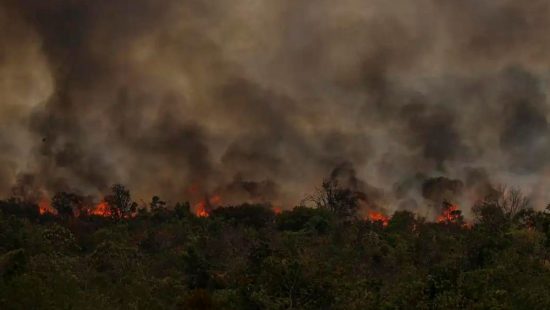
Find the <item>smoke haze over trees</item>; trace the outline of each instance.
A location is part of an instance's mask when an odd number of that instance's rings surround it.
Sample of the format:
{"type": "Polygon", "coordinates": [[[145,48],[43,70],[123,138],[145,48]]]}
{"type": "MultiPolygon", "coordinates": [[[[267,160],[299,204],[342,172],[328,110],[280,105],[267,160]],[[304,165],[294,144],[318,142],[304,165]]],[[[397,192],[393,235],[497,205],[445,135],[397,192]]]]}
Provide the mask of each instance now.
{"type": "Polygon", "coordinates": [[[550,133],[548,96],[550,77],[550,1],[544,0],[316,0],[107,0],[0,0],[0,309],[550,309],[550,133]]]}
{"type": "Polygon", "coordinates": [[[126,184],[142,200],[156,193],[173,201],[185,198],[189,187],[196,186],[204,193],[221,192],[227,201],[274,202],[291,207],[317,186],[318,181],[343,164],[350,164],[365,187],[376,191],[376,201],[385,207],[414,209],[431,201],[422,191],[425,180],[442,177],[464,184],[456,200],[471,202],[484,185],[504,183],[523,189],[540,209],[550,198],[547,190],[550,153],[549,106],[547,101],[550,42],[548,35],[550,4],[546,1],[404,1],[361,0],[327,1],[194,1],[118,0],[97,2],[65,0],[0,0],[0,191],[6,196],[19,189],[51,197],[57,192],[80,189],[86,194],[100,196],[114,183],[126,184]]]}

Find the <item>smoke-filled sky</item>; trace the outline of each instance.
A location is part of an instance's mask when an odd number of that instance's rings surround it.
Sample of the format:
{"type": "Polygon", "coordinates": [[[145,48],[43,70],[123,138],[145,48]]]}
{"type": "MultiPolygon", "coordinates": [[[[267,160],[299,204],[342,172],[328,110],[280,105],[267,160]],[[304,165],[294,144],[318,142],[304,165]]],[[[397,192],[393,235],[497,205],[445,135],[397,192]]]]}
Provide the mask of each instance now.
{"type": "MultiPolygon", "coordinates": [[[[140,198],[156,194],[174,200],[184,200],[189,190],[222,193],[227,199],[276,202],[285,205],[295,204],[327,177],[340,171],[350,179],[360,179],[362,190],[372,194],[383,209],[410,208],[423,204],[421,184],[430,178],[447,177],[440,186],[474,188],[477,184],[500,183],[521,187],[539,206],[550,201],[550,138],[548,93],[550,54],[550,2],[546,0],[417,0],[318,0],[236,0],[232,1],[158,0],[0,0],[0,193],[7,195],[22,185],[45,194],[61,190],[76,190],[99,195],[114,183],[124,183],[140,198]]],[[[469,189],[463,196],[476,195],[469,189]]]]}

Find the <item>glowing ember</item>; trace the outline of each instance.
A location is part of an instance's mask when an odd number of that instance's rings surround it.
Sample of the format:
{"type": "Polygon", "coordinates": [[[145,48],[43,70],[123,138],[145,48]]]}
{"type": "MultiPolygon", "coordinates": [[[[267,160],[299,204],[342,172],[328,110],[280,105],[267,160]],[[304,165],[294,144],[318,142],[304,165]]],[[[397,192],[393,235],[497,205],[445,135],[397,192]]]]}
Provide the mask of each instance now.
{"type": "Polygon", "coordinates": [[[277,215],[282,213],[282,209],[278,207],[274,207],[273,206],[272,211],[277,215]]]}
{"type": "Polygon", "coordinates": [[[450,204],[446,205],[445,209],[442,214],[438,216],[437,221],[439,223],[444,223],[453,222],[460,218],[461,214],[461,213],[458,206],[453,204],[450,204]]]}
{"type": "Polygon", "coordinates": [[[379,212],[373,211],[369,211],[368,214],[368,219],[373,222],[381,222],[383,226],[387,226],[389,222],[389,217],[379,212]]]}
{"type": "Polygon", "coordinates": [[[88,211],[89,215],[93,215],[105,217],[108,217],[112,215],[109,205],[104,201],[103,201],[99,203],[98,204],[88,211]]]}
{"type": "Polygon", "coordinates": [[[50,203],[49,200],[45,199],[41,199],[38,204],[39,211],[40,215],[43,215],[47,213],[54,214],[58,213],[52,208],[50,203]]]}

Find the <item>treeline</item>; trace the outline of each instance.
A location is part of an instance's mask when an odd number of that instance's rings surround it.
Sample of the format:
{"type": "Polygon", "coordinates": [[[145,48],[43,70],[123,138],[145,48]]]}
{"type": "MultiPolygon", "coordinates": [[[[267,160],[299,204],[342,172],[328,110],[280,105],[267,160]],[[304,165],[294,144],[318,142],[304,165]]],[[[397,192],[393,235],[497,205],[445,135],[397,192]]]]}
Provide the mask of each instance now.
{"type": "Polygon", "coordinates": [[[328,186],[315,200],[315,207],[300,207],[276,213],[269,205],[246,204],[210,210],[207,217],[196,216],[188,203],[169,205],[157,197],[153,197],[147,208],[138,208],[131,198],[129,190],[116,185],[105,199],[108,210],[86,213],[82,196],[59,192],[50,203],[55,212],[40,212],[40,205],[16,198],[0,201],[0,309],[550,309],[550,209],[535,211],[516,195],[483,200],[473,208],[474,221],[466,224],[459,211],[452,209],[453,215],[440,222],[430,222],[408,211],[397,211],[386,221],[359,218],[355,194],[328,186]]]}

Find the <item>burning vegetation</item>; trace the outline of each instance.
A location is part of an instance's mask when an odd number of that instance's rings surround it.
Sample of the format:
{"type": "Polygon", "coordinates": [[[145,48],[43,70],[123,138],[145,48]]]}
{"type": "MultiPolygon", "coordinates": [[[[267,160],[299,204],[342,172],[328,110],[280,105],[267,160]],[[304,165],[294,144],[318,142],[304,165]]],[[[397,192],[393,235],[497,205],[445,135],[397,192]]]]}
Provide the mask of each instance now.
{"type": "Polygon", "coordinates": [[[378,222],[382,223],[383,226],[387,226],[389,222],[390,218],[387,216],[379,212],[374,211],[370,211],[369,213],[368,211],[368,219],[373,222],[378,222]]]}
{"type": "MultiPolygon", "coordinates": [[[[117,219],[131,218],[136,216],[139,210],[147,212],[158,212],[167,208],[166,202],[162,201],[156,195],[149,205],[139,205],[131,199],[130,192],[123,185],[114,185],[111,189],[111,194],[107,195],[98,203],[90,202],[90,198],[81,197],[76,194],[63,192],[56,194],[51,201],[45,198],[40,199],[36,206],[40,215],[55,216],[88,217],[92,216],[117,219]]],[[[332,179],[323,183],[321,189],[313,195],[307,197],[304,202],[310,201],[314,203],[315,208],[328,211],[347,221],[359,218],[359,213],[366,213],[364,220],[374,223],[380,223],[383,227],[387,227],[392,217],[375,205],[368,199],[368,195],[354,188],[340,186],[334,177],[334,172],[332,179]]],[[[209,218],[214,210],[226,208],[220,195],[214,194],[205,196],[189,208],[189,203],[176,205],[188,205],[187,209],[199,218],[209,218]]],[[[439,213],[434,219],[434,223],[445,224],[461,224],[466,228],[471,227],[466,222],[458,205],[444,200],[441,204],[439,213]]],[[[517,190],[511,190],[509,197],[505,197],[505,191],[500,192],[501,198],[494,201],[495,205],[508,212],[512,210],[516,213],[520,210],[527,208],[529,203],[517,190]]],[[[269,211],[278,216],[286,212],[283,208],[267,204],[269,211]]],[[[192,197],[200,196],[200,190],[198,186],[191,186],[188,191],[192,197]]]]}
{"type": "Polygon", "coordinates": [[[228,206],[219,195],[208,195],[193,205],[186,203],[171,204],[154,195],[148,204],[136,205],[126,187],[115,184],[99,203],[67,191],[55,194],[51,200],[42,199],[34,204],[15,198],[0,201],[0,303],[4,308],[34,308],[93,305],[102,308],[117,303],[125,308],[154,304],[165,309],[177,304],[187,309],[247,308],[251,306],[263,308],[277,302],[282,308],[317,309],[402,307],[413,307],[448,308],[457,303],[462,309],[482,305],[493,308],[519,305],[534,309],[550,305],[546,288],[550,280],[550,270],[548,266],[550,210],[534,211],[518,191],[500,191],[500,196],[488,197],[475,205],[471,222],[465,225],[459,205],[445,201],[433,221],[429,221],[410,211],[398,210],[389,215],[380,208],[364,210],[366,195],[326,183],[315,200],[324,204],[283,209],[270,204],[246,203],[228,206]],[[491,294],[496,290],[507,290],[498,300],[491,294]],[[60,284],[72,286],[70,290],[60,288],[60,284]],[[158,285],[171,294],[158,292],[158,285]],[[521,290],[515,285],[519,279],[522,284],[521,290]],[[38,293],[27,294],[30,287],[38,293]],[[53,294],[58,297],[51,299],[43,298],[53,294]],[[374,296],[362,296],[366,290],[374,296]],[[294,288],[287,283],[301,283],[294,288]],[[106,288],[104,280],[112,284],[106,288]]]}
{"type": "Polygon", "coordinates": [[[0,0],[0,198],[0,266],[0,309],[550,309],[550,208],[543,209],[550,199],[550,35],[550,0],[487,0],[453,1],[363,0],[336,1],[108,0],[0,0]],[[510,182],[511,188],[496,185],[510,182]]]}
{"type": "Polygon", "coordinates": [[[215,195],[209,198],[207,197],[202,200],[196,204],[195,203],[194,208],[196,216],[201,217],[209,217],[211,210],[221,203],[221,198],[219,195],[215,195]]]}
{"type": "Polygon", "coordinates": [[[105,217],[110,217],[112,214],[110,210],[112,210],[111,209],[107,202],[103,201],[102,201],[86,211],[86,214],[91,215],[105,217]]]}
{"type": "Polygon", "coordinates": [[[443,210],[441,214],[437,217],[437,222],[440,223],[451,223],[459,221],[457,220],[462,220],[462,213],[458,205],[453,204],[446,202],[444,202],[443,206],[443,210]]]}
{"type": "MultiPolygon", "coordinates": [[[[172,206],[155,195],[149,204],[143,202],[139,204],[133,200],[128,189],[121,185],[114,185],[109,192],[98,202],[91,197],[85,197],[74,193],[60,192],[55,194],[52,199],[41,198],[36,206],[40,215],[51,217],[102,217],[118,221],[133,218],[141,213],[168,214],[170,209],[177,212],[190,213],[199,218],[208,218],[215,214],[234,214],[234,206],[252,205],[265,206],[267,212],[274,215],[273,220],[278,217],[283,217],[290,208],[261,201],[247,201],[235,204],[223,200],[221,195],[216,193],[210,194],[205,193],[199,184],[191,186],[184,192],[191,202],[177,203],[172,206]],[[226,208],[233,211],[222,211],[226,208]]],[[[531,208],[531,201],[518,190],[501,186],[493,186],[487,181],[475,182],[473,186],[460,180],[441,177],[432,178],[418,177],[421,183],[417,188],[422,196],[431,216],[423,219],[423,221],[470,230],[475,224],[474,219],[464,217],[463,210],[454,201],[469,195],[474,195],[471,212],[478,215],[481,210],[498,209],[507,217],[514,217],[524,210],[531,208]]],[[[403,211],[417,211],[390,205],[383,192],[358,178],[352,164],[344,163],[335,168],[313,194],[307,196],[300,205],[305,208],[311,207],[333,214],[339,221],[350,222],[361,220],[379,225],[386,229],[393,220],[392,208],[394,214],[403,211]]],[[[233,181],[231,189],[239,191],[239,182],[233,181]]],[[[220,190],[231,198],[232,192],[225,188],[220,190]]],[[[248,188],[260,188],[249,183],[245,183],[248,188]]],[[[403,187],[395,189],[401,191],[403,187]]]]}
{"type": "Polygon", "coordinates": [[[44,198],[40,200],[38,204],[38,210],[41,215],[50,214],[54,214],[58,213],[52,208],[49,200],[44,198]]]}

